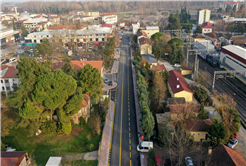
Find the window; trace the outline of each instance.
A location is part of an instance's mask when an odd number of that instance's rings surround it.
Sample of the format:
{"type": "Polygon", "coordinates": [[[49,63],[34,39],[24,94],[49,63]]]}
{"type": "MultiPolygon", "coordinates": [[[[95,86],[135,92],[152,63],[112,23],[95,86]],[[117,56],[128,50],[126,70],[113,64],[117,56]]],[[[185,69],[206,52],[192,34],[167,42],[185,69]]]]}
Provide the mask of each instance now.
{"type": "Polygon", "coordinates": [[[36,36],[33,37],[36,38],[36,36]]]}
{"type": "Polygon", "coordinates": [[[2,86],[2,90],[5,90],[4,86],[3,88],[2,86]]]}
{"type": "Polygon", "coordinates": [[[46,36],[49,37],[49,35],[46,36]]]}
{"type": "Polygon", "coordinates": [[[200,136],[200,133],[198,133],[198,136],[200,136]]]}
{"type": "Polygon", "coordinates": [[[86,42],[86,39],[83,39],[83,42],[86,42]]]}
{"type": "Polygon", "coordinates": [[[90,41],[92,41],[92,38],[90,38],[90,41]]]}
{"type": "Polygon", "coordinates": [[[7,90],[10,90],[10,87],[6,87],[7,90]]]}
{"type": "Polygon", "coordinates": [[[41,35],[41,39],[43,36],[44,35],[41,35]]]}
{"type": "Polygon", "coordinates": [[[15,81],[14,78],[13,81],[15,81]]]}
{"type": "Polygon", "coordinates": [[[36,43],[36,40],[34,40],[34,43],[36,43]]]}
{"type": "Polygon", "coordinates": [[[9,83],[9,81],[7,80],[5,80],[5,83],[9,83]]]}
{"type": "Polygon", "coordinates": [[[105,36],[105,34],[102,35],[105,36]]]}
{"type": "Polygon", "coordinates": [[[195,133],[193,133],[193,136],[195,136],[195,133]]]}
{"type": "Polygon", "coordinates": [[[95,35],[98,36],[98,34],[95,35]]]}
{"type": "Polygon", "coordinates": [[[98,41],[98,38],[96,38],[96,41],[98,41]]]}
{"type": "Polygon", "coordinates": [[[3,83],[3,80],[1,80],[1,83],[3,83]]]}
{"type": "Polygon", "coordinates": [[[102,41],[104,41],[104,38],[102,38],[102,41]]]}

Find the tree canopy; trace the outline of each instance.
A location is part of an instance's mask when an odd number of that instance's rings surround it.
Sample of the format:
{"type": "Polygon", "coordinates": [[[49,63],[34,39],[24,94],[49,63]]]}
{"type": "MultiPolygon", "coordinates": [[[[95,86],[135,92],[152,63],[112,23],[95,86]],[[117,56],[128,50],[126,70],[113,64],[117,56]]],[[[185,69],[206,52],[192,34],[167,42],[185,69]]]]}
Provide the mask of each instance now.
{"type": "Polygon", "coordinates": [[[16,26],[14,20],[12,24],[13,24],[13,30],[16,30],[16,26]]]}
{"type": "Polygon", "coordinates": [[[105,69],[109,69],[111,66],[112,61],[113,63],[113,57],[115,46],[115,37],[111,38],[110,38],[109,42],[106,45],[102,52],[103,59],[104,63],[103,64],[105,69]]]}
{"type": "Polygon", "coordinates": [[[46,56],[50,56],[52,53],[52,48],[50,47],[50,43],[48,39],[44,38],[42,42],[42,43],[36,45],[34,51],[35,56],[42,56],[43,62],[46,56]]]}
{"type": "Polygon", "coordinates": [[[176,29],[180,29],[181,25],[180,26],[180,21],[178,15],[176,15],[172,13],[171,13],[168,20],[169,24],[168,25],[168,29],[175,30],[176,29]]]}
{"type": "Polygon", "coordinates": [[[218,146],[224,138],[225,136],[225,129],[222,122],[221,123],[218,119],[214,119],[213,123],[209,128],[208,132],[210,141],[213,147],[214,146],[218,146]]]}
{"type": "Polygon", "coordinates": [[[21,35],[22,37],[26,37],[28,34],[28,32],[26,28],[22,22],[21,27],[21,35]]]}
{"type": "Polygon", "coordinates": [[[164,34],[162,32],[158,32],[156,33],[151,36],[151,40],[153,41],[157,41],[161,39],[162,39],[164,34]]]}
{"type": "Polygon", "coordinates": [[[173,44],[177,45],[175,46],[177,47],[181,47],[183,44],[183,40],[178,38],[174,38],[170,40],[169,39],[168,44],[172,45],[173,44]]]}
{"type": "Polygon", "coordinates": [[[156,45],[156,46],[153,51],[154,56],[156,57],[157,61],[161,58],[162,52],[161,54],[161,50],[159,46],[160,45],[156,45]]]}
{"type": "Polygon", "coordinates": [[[203,87],[199,87],[196,91],[195,93],[198,98],[200,101],[204,101],[208,98],[208,94],[207,90],[203,87]]]}

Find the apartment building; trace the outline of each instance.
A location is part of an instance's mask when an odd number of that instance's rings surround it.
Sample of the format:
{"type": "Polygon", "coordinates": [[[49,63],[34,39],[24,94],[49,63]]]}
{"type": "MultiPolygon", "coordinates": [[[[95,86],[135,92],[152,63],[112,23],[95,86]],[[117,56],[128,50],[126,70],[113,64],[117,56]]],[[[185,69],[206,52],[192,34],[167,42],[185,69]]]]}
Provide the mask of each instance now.
{"type": "Polygon", "coordinates": [[[2,44],[10,42],[15,42],[19,41],[20,37],[19,39],[19,31],[15,31],[11,28],[9,28],[5,26],[0,25],[0,29],[1,43],[2,44]]]}
{"type": "Polygon", "coordinates": [[[238,5],[239,7],[238,2],[222,2],[224,3],[220,3],[220,8],[223,8],[221,9],[226,10],[227,6],[229,6],[233,9],[235,6],[236,8],[236,12],[238,9],[238,5]]]}
{"type": "Polygon", "coordinates": [[[206,9],[200,9],[202,10],[198,10],[197,13],[197,24],[200,25],[201,25],[205,22],[209,22],[210,21],[211,11],[212,10],[206,9]]]}
{"type": "Polygon", "coordinates": [[[100,23],[105,22],[107,24],[113,24],[117,22],[117,15],[110,13],[103,13],[105,14],[101,14],[98,18],[99,20],[99,24],[102,24],[100,23]]]}
{"type": "Polygon", "coordinates": [[[18,73],[18,68],[17,70],[15,66],[13,66],[1,65],[1,72],[0,70],[1,78],[1,92],[6,94],[7,96],[10,91],[13,91],[13,87],[12,89],[13,84],[18,84],[19,82],[19,80],[16,74],[18,73]]]}

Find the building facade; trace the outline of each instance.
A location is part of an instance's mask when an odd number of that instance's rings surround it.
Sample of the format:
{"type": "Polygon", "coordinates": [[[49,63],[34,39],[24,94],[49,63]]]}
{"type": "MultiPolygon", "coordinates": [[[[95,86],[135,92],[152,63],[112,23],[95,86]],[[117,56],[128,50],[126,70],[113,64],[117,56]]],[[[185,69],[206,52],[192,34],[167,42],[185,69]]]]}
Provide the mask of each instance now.
{"type": "Polygon", "coordinates": [[[220,8],[223,8],[221,9],[226,10],[227,6],[230,6],[232,10],[235,6],[237,12],[238,8],[238,3],[236,2],[222,2],[224,3],[220,3],[220,8]]]}
{"type": "Polygon", "coordinates": [[[209,22],[210,21],[211,11],[212,10],[206,9],[200,9],[202,10],[198,10],[197,13],[197,24],[200,25],[201,25],[205,22],[209,22]]]}
{"type": "Polygon", "coordinates": [[[213,29],[212,23],[206,22],[202,24],[202,34],[208,33],[212,33],[212,29],[213,29]]]}
{"type": "Polygon", "coordinates": [[[103,22],[105,22],[107,24],[113,24],[117,22],[117,15],[110,13],[104,13],[106,14],[102,14],[98,17],[99,21],[99,25],[100,24],[103,22]]]}
{"type": "Polygon", "coordinates": [[[149,39],[150,38],[151,38],[152,35],[158,32],[159,32],[159,27],[157,26],[145,26],[147,27],[143,30],[142,31],[146,33],[149,39]]]}
{"type": "Polygon", "coordinates": [[[1,44],[7,43],[10,42],[16,42],[20,40],[19,33],[19,31],[16,31],[11,28],[10,28],[3,26],[0,25],[1,33],[0,31],[1,40],[1,44]]]}

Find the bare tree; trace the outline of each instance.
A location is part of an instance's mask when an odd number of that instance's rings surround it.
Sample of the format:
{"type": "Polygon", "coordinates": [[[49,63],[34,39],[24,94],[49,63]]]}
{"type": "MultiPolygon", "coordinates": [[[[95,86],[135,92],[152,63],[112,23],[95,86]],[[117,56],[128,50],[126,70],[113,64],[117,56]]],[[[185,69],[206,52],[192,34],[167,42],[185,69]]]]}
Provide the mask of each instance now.
{"type": "Polygon", "coordinates": [[[161,103],[164,99],[166,95],[167,88],[166,84],[163,80],[162,75],[162,73],[157,73],[157,71],[154,75],[153,84],[154,92],[154,96],[153,96],[155,100],[157,110],[159,110],[161,106],[161,103]]]}

